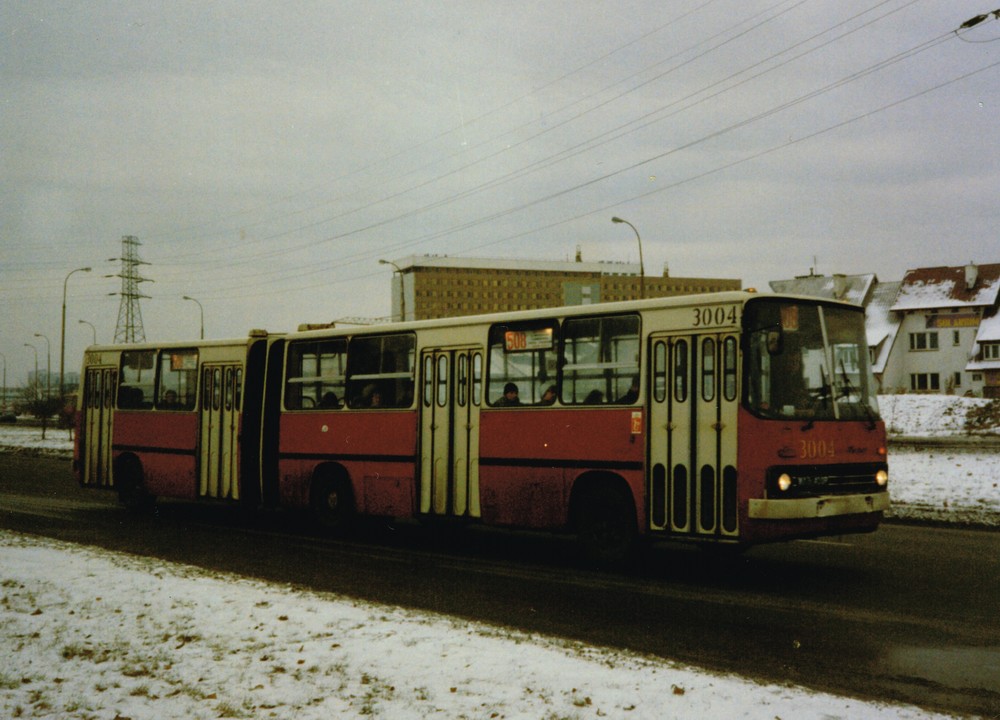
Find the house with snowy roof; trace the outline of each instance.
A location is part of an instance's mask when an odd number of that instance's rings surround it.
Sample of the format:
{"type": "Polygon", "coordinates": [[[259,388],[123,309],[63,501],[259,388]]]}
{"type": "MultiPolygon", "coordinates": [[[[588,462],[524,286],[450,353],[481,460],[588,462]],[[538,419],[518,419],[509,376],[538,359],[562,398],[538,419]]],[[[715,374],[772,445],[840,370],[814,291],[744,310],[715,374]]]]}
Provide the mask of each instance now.
{"type": "Polygon", "coordinates": [[[950,393],[994,397],[1000,396],[1000,321],[996,320],[1000,292],[1000,264],[976,265],[971,263],[964,266],[923,268],[907,271],[889,312],[899,317],[898,338],[887,361],[883,381],[883,393],[894,389],[923,392],[950,393]]]}

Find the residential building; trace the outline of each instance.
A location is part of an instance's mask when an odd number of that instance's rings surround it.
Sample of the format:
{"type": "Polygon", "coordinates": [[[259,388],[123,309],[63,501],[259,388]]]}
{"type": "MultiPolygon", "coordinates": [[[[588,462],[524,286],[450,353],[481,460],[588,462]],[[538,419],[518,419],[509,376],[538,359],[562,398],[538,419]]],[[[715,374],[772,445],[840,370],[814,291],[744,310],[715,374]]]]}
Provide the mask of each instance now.
{"type": "Polygon", "coordinates": [[[606,302],[639,298],[642,292],[647,298],[741,289],[740,279],[671,277],[665,268],[662,276],[640,278],[639,264],[616,262],[584,262],[578,250],[575,261],[544,261],[508,258],[499,259],[465,258],[431,255],[407,257],[390,263],[396,270],[392,282],[392,313],[394,318],[413,320],[606,302]]]}
{"type": "Polygon", "coordinates": [[[1000,389],[1000,334],[996,317],[1000,292],[1000,264],[976,265],[971,263],[965,266],[922,268],[906,272],[891,311],[901,316],[896,352],[905,354],[895,388],[908,391],[965,394],[973,396],[995,395],[1000,389]]]}

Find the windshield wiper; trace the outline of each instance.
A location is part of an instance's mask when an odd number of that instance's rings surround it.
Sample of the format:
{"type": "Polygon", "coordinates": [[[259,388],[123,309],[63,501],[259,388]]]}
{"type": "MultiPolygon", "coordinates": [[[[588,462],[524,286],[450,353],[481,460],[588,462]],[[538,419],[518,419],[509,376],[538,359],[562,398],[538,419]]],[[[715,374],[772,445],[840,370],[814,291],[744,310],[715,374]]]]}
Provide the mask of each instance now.
{"type": "Polygon", "coordinates": [[[860,389],[854,387],[847,373],[843,360],[840,361],[844,391],[838,398],[846,398],[851,405],[851,395],[857,392],[857,400],[853,401],[863,412],[868,422],[868,430],[875,430],[877,423],[877,419],[870,406],[863,398],[860,389]]]}

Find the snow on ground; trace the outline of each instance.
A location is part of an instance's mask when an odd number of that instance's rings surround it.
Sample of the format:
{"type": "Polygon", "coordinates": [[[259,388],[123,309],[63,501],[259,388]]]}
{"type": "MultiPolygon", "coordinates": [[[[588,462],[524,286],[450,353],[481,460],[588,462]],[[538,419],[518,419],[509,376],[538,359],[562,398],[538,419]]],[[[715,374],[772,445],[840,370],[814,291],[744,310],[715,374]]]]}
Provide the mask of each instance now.
{"type": "Polygon", "coordinates": [[[466,718],[726,718],[818,720],[945,717],[907,706],[865,702],[781,685],[766,685],[643,656],[449,618],[199,570],[191,567],[0,532],[0,716],[97,720],[153,718],[213,719],[218,718],[466,718]]]}
{"type": "MultiPolygon", "coordinates": [[[[204,571],[195,568],[0,532],[0,716],[94,720],[154,718],[479,718],[629,718],[676,717],[778,719],[921,718],[945,717],[905,706],[863,702],[788,686],[766,685],[643,656],[402,609],[204,571]]],[[[956,440],[955,444],[893,444],[889,450],[894,516],[1000,526],[1000,493],[996,460],[1000,444],[956,442],[965,438],[965,412],[985,402],[927,396],[881,397],[883,417],[894,436],[956,440]]],[[[44,442],[39,427],[0,426],[0,448],[66,456],[72,446],[66,431],[50,429],[44,442]]]]}

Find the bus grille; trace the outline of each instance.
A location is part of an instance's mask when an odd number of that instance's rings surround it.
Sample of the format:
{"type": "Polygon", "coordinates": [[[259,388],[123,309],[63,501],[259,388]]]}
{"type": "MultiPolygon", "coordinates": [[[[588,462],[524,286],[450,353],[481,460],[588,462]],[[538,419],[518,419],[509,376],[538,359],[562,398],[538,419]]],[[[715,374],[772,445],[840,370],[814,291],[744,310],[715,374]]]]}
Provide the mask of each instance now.
{"type": "Polygon", "coordinates": [[[875,476],[878,471],[887,469],[886,463],[867,463],[861,464],[808,465],[770,467],[768,471],[767,480],[767,497],[775,499],[782,498],[798,498],[836,495],[869,494],[887,491],[885,486],[878,486],[875,476]],[[792,479],[791,487],[784,491],[779,488],[778,479],[785,473],[792,479]]]}

